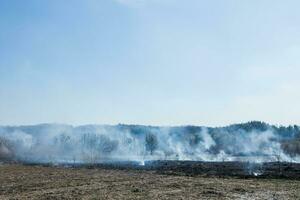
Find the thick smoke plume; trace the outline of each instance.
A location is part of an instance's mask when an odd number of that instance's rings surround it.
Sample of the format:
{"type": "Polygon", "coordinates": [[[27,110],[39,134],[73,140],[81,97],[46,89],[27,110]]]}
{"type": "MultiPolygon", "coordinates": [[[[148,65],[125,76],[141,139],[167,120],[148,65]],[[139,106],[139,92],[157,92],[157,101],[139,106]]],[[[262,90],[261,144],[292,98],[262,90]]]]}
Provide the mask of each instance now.
{"type": "Polygon", "coordinates": [[[282,161],[293,162],[300,162],[300,130],[298,126],[282,127],[271,126],[267,124],[259,122],[248,122],[250,123],[233,125],[227,127],[215,128],[191,126],[173,127],[161,127],[130,125],[107,126],[91,125],[74,127],[66,125],[51,124],[35,125],[37,126],[0,127],[0,160],[14,160],[26,162],[45,163],[92,163],[116,161],[138,161],[142,163],[146,160],[183,160],[206,161],[239,161],[262,162],[282,161]]]}

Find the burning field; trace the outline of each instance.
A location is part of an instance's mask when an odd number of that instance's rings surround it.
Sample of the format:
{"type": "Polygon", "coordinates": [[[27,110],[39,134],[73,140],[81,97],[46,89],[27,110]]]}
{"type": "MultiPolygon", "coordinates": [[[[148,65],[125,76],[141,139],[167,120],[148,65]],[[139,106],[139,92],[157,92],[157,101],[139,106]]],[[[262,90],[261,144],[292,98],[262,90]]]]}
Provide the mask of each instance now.
{"type": "Polygon", "coordinates": [[[300,199],[300,130],[299,126],[278,127],[259,122],[251,122],[244,124],[239,124],[217,128],[189,126],[177,127],[161,127],[130,125],[104,126],[91,125],[75,127],[67,125],[47,124],[32,126],[12,126],[0,127],[0,192],[0,199],[300,199]]]}

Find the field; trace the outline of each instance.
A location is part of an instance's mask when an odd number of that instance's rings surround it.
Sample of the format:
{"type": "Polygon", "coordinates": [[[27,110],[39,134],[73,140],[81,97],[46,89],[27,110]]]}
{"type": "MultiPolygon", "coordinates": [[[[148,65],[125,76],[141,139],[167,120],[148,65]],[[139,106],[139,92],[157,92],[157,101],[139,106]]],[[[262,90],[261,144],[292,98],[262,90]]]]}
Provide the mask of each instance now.
{"type": "Polygon", "coordinates": [[[196,175],[186,175],[159,173],[153,170],[123,169],[113,169],[77,167],[78,168],[33,165],[9,164],[2,164],[0,167],[0,199],[300,199],[300,181],[287,179],[257,178],[223,177],[196,175]]]}

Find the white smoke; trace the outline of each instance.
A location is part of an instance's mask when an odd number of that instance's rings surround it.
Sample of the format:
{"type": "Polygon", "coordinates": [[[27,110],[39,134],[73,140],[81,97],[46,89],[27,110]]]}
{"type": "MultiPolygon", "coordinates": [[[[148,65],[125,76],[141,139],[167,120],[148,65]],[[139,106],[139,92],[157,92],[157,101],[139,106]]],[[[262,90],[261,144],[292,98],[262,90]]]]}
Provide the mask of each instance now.
{"type": "MultiPolygon", "coordinates": [[[[237,130],[232,132],[225,130],[215,133],[210,132],[208,129],[203,127],[194,131],[188,131],[183,127],[163,127],[125,126],[86,126],[76,127],[60,125],[41,125],[43,126],[21,127],[5,127],[0,129],[0,139],[4,138],[12,144],[15,159],[28,162],[35,162],[90,163],[113,161],[140,161],[141,163],[147,160],[183,160],[206,161],[231,161],[235,160],[244,161],[264,162],[277,161],[300,162],[299,156],[292,156],[288,155],[282,150],[279,137],[274,134],[272,130],[247,132],[243,130],[237,130]]],[[[1,151],[8,151],[8,147],[0,143],[0,147],[1,151]]]]}

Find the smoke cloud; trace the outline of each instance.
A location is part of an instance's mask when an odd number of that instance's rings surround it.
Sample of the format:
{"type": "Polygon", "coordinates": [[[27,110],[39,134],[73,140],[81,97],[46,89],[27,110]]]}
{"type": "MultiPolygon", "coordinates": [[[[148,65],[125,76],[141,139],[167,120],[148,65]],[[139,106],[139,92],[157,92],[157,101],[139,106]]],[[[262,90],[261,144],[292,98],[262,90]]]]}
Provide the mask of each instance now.
{"type": "Polygon", "coordinates": [[[81,126],[75,127],[66,125],[50,124],[46,124],[33,126],[3,127],[0,128],[0,160],[16,160],[25,162],[44,163],[92,163],[116,161],[134,161],[143,162],[146,160],[182,160],[205,161],[232,161],[267,162],[279,161],[294,162],[300,162],[298,138],[300,136],[299,132],[299,127],[287,128],[270,126],[266,124],[252,123],[236,125],[220,128],[216,128],[189,126],[175,127],[161,127],[130,125],[115,125],[117,126],[93,125],[81,126]]]}

